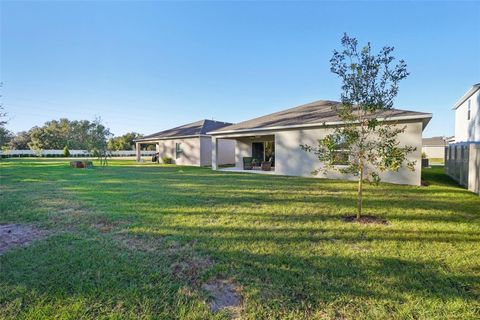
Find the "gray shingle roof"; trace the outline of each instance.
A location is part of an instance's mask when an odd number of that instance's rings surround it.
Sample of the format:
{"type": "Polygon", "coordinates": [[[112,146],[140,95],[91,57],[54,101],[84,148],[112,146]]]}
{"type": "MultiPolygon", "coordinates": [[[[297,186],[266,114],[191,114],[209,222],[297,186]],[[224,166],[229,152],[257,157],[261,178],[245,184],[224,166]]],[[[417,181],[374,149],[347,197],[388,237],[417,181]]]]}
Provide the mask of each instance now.
{"type": "MultiPolygon", "coordinates": [[[[213,133],[218,133],[234,131],[244,131],[283,127],[290,127],[328,123],[341,121],[336,111],[332,110],[332,105],[338,105],[341,103],[334,101],[320,100],[314,102],[260,117],[245,121],[218,129],[213,133]]],[[[377,117],[382,118],[388,117],[391,118],[401,117],[422,118],[430,118],[432,114],[426,113],[394,109],[390,109],[377,113],[377,117]]]]}
{"type": "Polygon", "coordinates": [[[208,132],[216,130],[226,126],[231,125],[231,123],[209,120],[205,119],[170,129],[162,131],[149,135],[148,135],[136,140],[137,141],[141,141],[170,138],[190,136],[206,135],[208,132]]]}

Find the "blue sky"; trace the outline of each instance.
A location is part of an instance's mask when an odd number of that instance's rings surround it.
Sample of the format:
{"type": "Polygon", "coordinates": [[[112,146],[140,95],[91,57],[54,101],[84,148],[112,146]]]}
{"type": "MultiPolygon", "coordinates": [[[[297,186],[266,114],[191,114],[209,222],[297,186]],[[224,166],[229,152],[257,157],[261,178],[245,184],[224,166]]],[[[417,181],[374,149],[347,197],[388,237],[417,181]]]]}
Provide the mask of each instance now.
{"type": "Polygon", "coordinates": [[[237,122],[320,99],[339,100],[340,82],[329,70],[329,60],[334,49],[339,47],[343,31],[356,38],[363,44],[370,41],[376,50],[387,44],[395,46],[397,57],[405,59],[411,74],[401,85],[396,107],[433,113],[434,117],[425,131],[424,136],[453,134],[454,117],[451,107],[472,84],[480,82],[480,2],[203,2],[89,1],[81,2],[59,1],[49,2],[1,1],[1,70],[3,103],[10,118],[9,129],[16,132],[58,118],[91,119],[99,115],[116,135],[132,131],[146,134],[205,118],[231,122],[237,122]]]}

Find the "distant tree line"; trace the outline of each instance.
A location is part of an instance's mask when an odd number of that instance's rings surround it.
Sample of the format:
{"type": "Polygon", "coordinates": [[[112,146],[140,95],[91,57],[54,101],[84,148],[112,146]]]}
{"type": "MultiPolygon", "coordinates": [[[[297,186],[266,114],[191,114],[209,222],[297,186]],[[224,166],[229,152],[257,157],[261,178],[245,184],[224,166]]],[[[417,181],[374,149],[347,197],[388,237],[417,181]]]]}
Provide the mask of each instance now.
{"type": "MultiPolygon", "coordinates": [[[[7,148],[13,150],[46,150],[50,149],[61,150],[65,148],[72,150],[87,150],[91,151],[100,150],[108,150],[112,151],[121,150],[133,150],[135,147],[134,139],[141,138],[141,134],[133,132],[116,137],[112,137],[109,129],[103,125],[100,119],[96,119],[92,121],[86,120],[70,120],[62,117],[62,119],[49,121],[42,126],[36,126],[27,131],[18,132],[16,135],[5,128],[5,123],[0,123],[0,148],[7,148]]],[[[145,149],[150,150],[152,146],[144,146],[145,149]]]]}

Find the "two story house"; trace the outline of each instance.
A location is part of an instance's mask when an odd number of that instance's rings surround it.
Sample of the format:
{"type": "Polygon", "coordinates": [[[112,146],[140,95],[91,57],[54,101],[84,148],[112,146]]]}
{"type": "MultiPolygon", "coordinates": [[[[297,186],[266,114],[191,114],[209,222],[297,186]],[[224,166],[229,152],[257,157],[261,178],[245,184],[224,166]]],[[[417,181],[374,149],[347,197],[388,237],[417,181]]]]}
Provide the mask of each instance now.
{"type": "Polygon", "coordinates": [[[445,168],[446,173],[465,187],[474,192],[480,194],[480,83],[472,86],[453,107],[455,114],[455,137],[453,143],[449,144],[446,150],[445,168]]]}

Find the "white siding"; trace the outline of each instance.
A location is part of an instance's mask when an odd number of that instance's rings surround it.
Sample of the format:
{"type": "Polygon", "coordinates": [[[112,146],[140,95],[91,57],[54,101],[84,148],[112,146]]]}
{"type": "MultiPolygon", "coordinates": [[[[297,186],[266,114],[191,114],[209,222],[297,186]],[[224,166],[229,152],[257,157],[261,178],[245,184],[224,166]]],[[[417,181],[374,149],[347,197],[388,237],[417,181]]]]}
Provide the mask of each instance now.
{"type": "Polygon", "coordinates": [[[480,90],[478,90],[459,106],[455,111],[455,142],[468,142],[475,141],[480,142],[480,110],[479,112],[480,104],[480,90]],[[470,107],[471,111],[470,120],[468,120],[468,104],[470,100],[470,107]]]}

